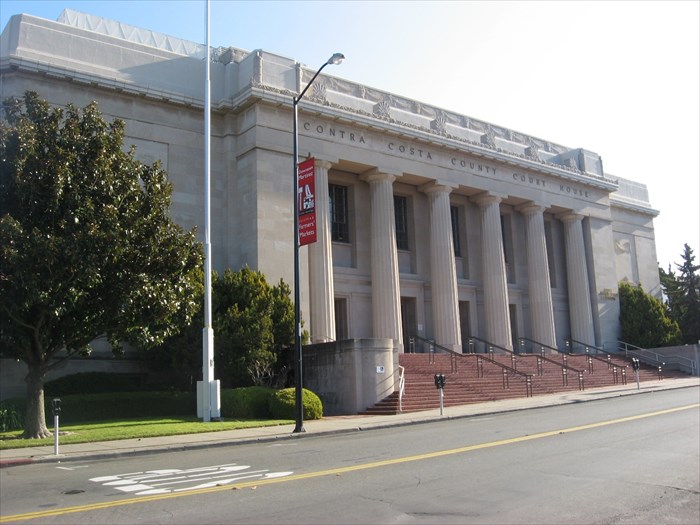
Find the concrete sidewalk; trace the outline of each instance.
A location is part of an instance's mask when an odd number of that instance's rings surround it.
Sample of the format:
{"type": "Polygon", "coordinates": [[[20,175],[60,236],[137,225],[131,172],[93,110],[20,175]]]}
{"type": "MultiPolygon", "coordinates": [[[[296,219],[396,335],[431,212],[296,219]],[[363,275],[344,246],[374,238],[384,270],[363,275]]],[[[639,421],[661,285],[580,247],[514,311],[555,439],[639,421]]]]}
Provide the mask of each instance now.
{"type": "Polygon", "coordinates": [[[700,377],[641,382],[639,391],[635,382],[580,391],[572,391],[532,397],[503,400],[445,408],[441,417],[439,409],[383,416],[332,416],[317,420],[304,422],[305,433],[293,433],[295,424],[278,426],[138,439],[130,439],[78,444],[59,445],[59,455],[54,455],[54,444],[33,447],[0,451],[0,468],[39,462],[60,462],[81,460],[111,458],[126,455],[144,454],[255,442],[260,442],[284,439],[297,439],[309,436],[367,430],[423,423],[444,419],[452,419],[584,402],[608,398],[682,388],[698,388],[698,401],[700,402],[700,377]]]}

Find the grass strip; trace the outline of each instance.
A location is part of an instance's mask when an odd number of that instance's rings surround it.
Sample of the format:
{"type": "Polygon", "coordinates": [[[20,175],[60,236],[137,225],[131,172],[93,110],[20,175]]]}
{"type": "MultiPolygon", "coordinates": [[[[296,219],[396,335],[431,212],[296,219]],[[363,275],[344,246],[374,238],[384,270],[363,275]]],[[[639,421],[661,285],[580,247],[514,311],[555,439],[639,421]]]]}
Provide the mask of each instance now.
{"type": "MultiPolygon", "coordinates": [[[[147,418],[123,420],[101,421],[60,426],[60,444],[73,444],[115,440],[189,434],[261,427],[284,425],[294,423],[288,420],[235,420],[216,422],[203,422],[195,417],[157,419],[147,418]]],[[[22,439],[22,431],[0,432],[0,450],[19,448],[53,445],[54,441],[53,437],[42,439],[22,439]]]]}

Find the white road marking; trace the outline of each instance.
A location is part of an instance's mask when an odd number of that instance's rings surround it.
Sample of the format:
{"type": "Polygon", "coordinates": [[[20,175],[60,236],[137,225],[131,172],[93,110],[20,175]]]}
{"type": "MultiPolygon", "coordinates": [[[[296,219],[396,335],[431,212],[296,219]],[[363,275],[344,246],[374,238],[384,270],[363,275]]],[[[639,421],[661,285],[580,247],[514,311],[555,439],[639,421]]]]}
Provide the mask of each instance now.
{"type": "Polygon", "coordinates": [[[174,492],[180,492],[229,484],[246,479],[272,479],[291,475],[294,472],[270,472],[266,469],[260,470],[247,470],[251,468],[247,465],[226,464],[188,469],[164,469],[94,477],[89,480],[108,487],[136,495],[145,495],[164,494],[174,492]],[[184,487],[178,487],[183,484],[188,485],[184,487]]]}

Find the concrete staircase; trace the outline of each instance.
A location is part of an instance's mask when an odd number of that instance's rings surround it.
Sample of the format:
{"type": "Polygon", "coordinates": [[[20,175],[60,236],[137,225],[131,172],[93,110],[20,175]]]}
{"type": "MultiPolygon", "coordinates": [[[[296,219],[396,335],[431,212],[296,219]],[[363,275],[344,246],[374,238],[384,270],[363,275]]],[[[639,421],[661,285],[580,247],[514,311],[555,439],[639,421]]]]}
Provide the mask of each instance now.
{"type": "MultiPolygon", "coordinates": [[[[527,374],[530,378],[532,395],[538,395],[637,382],[630,360],[617,356],[603,356],[591,357],[584,355],[547,354],[544,359],[538,359],[538,355],[530,354],[511,355],[507,354],[463,354],[454,356],[444,353],[406,353],[399,355],[399,364],[405,368],[405,390],[402,402],[402,412],[412,412],[439,408],[439,392],[434,383],[434,374],[444,374],[446,378],[443,402],[445,407],[528,396],[527,374]]],[[[399,394],[396,392],[360,413],[366,415],[386,415],[399,413],[399,394]]],[[[659,370],[642,364],[640,371],[640,381],[659,381],[659,370]]],[[[689,377],[681,372],[664,371],[663,378],[689,377]]]]}

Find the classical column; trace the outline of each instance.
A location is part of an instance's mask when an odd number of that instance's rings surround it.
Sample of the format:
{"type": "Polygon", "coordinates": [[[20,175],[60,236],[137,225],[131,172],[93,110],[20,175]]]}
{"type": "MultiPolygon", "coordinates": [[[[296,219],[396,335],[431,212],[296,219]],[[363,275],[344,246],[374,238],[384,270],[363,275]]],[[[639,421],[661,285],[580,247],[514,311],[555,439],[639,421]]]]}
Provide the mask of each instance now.
{"type": "Polygon", "coordinates": [[[436,343],[458,352],[462,352],[459,315],[456,271],[449,197],[452,187],[436,183],[430,183],[421,188],[427,194],[429,202],[430,230],[431,291],[433,315],[433,330],[436,343]]]}
{"type": "Polygon", "coordinates": [[[397,178],[393,175],[374,170],[360,177],[370,185],[371,230],[371,267],[373,322],[373,334],[375,338],[389,338],[397,341],[400,351],[403,351],[400,292],[394,209],[393,181],[397,178]]]}
{"type": "Polygon", "coordinates": [[[492,343],[508,349],[512,349],[512,335],[510,323],[507,282],[500,211],[501,196],[487,193],[474,199],[481,209],[482,270],[485,313],[485,339],[492,343]]]}
{"type": "Polygon", "coordinates": [[[583,216],[575,213],[569,213],[558,216],[564,225],[569,307],[570,313],[571,338],[581,343],[595,346],[595,337],[592,319],[592,311],[590,299],[590,292],[583,235],[582,222],[583,216]]]}
{"type": "Polygon", "coordinates": [[[311,340],[314,343],[334,341],[336,337],[332,248],[329,220],[328,170],[333,166],[330,162],[322,160],[315,160],[315,197],[317,232],[317,241],[309,245],[310,320],[311,340]]]}
{"type": "Polygon", "coordinates": [[[543,211],[544,207],[534,203],[529,203],[517,209],[525,216],[526,232],[529,296],[529,300],[532,326],[531,327],[532,339],[540,343],[556,348],[555,328],[550,278],[545,235],[543,211]]]}

